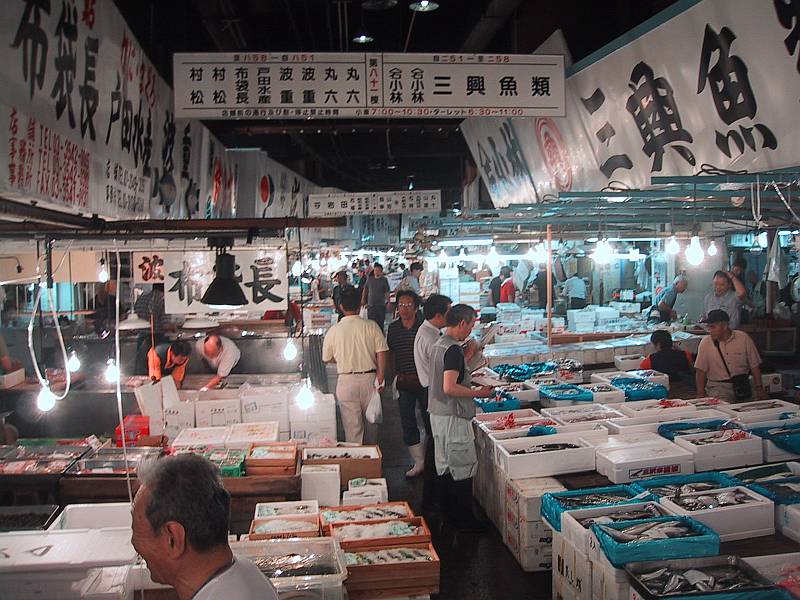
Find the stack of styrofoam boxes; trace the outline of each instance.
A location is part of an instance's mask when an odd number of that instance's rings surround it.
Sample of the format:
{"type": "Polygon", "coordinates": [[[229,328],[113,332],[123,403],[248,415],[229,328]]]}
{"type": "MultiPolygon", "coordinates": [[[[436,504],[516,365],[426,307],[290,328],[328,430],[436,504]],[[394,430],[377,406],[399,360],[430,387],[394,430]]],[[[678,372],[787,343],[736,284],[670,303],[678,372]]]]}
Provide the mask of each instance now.
{"type": "Polygon", "coordinates": [[[239,389],[213,389],[197,393],[195,404],[195,419],[197,427],[222,427],[242,422],[239,389]]]}
{"type": "Polygon", "coordinates": [[[480,282],[461,282],[459,285],[459,302],[465,304],[469,305],[476,309],[480,308],[480,282]]]}
{"type": "Polygon", "coordinates": [[[612,307],[599,306],[595,309],[596,317],[596,325],[597,329],[603,329],[620,318],[620,312],[612,307]]]}
{"type": "Polygon", "coordinates": [[[552,598],[559,600],[589,600],[593,599],[592,590],[593,565],[585,553],[580,550],[561,533],[554,531],[552,553],[553,558],[552,581],[552,598]]]}
{"type": "Polygon", "coordinates": [[[321,506],[340,506],[340,467],[337,463],[328,465],[302,465],[301,470],[301,500],[317,500],[321,506]]]}
{"type": "Polygon", "coordinates": [[[475,433],[476,451],[478,462],[477,469],[473,482],[473,494],[483,508],[489,518],[499,531],[503,531],[504,514],[505,506],[504,494],[505,490],[504,486],[505,476],[499,468],[494,457],[495,452],[494,443],[489,437],[487,430],[479,426],[479,421],[473,420],[473,429],[475,433]]]}
{"type": "Polygon", "coordinates": [[[279,426],[278,441],[289,441],[291,433],[291,428],[289,414],[289,402],[292,395],[290,386],[276,385],[261,387],[249,387],[241,391],[240,399],[241,403],[241,414],[243,423],[271,421],[277,421],[279,426]]]}
{"type": "Polygon", "coordinates": [[[694,472],[693,454],[654,433],[641,433],[624,436],[610,436],[607,442],[596,447],[596,471],[614,483],[626,483],[636,479],[640,479],[657,475],[676,474],[690,474],[694,472]]]}
{"type": "Polygon", "coordinates": [[[631,302],[623,302],[613,301],[609,303],[609,307],[614,309],[624,314],[639,314],[641,311],[641,303],[631,302]]]}
{"type": "Polygon", "coordinates": [[[505,520],[501,531],[505,543],[525,571],[532,572],[552,569],[552,531],[541,519],[541,496],[548,492],[565,491],[564,486],[554,479],[546,477],[544,478],[526,478],[506,481],[505,490],[505,520]]]}
{"type": "Polygon", "coordinates": [[[325,440],[336,441],[337,437],[336,416],[336,403],[333,394],[322,394],[313,390],[314,401],[309,408],[300,407],[294,400],[290,400],[289,411],[289,417],[291,429],[290,439],[301,441],[313,446],[318,445],[325,440]]]}
{"type": "Polygon", "coordinates": [[[519,323],[521,318],[521,307],[513,303],[499,303],[497,306],[497,321],[501,323],[519,323]]]}
{"type": "Polygon", "coordinates": [[[579,309],[571,309],[567,310],[567,319],[568,329],[573,332],[584,333],[593,332],[595,324],[596,316],[595,310],[590,308],[579,309]]]}

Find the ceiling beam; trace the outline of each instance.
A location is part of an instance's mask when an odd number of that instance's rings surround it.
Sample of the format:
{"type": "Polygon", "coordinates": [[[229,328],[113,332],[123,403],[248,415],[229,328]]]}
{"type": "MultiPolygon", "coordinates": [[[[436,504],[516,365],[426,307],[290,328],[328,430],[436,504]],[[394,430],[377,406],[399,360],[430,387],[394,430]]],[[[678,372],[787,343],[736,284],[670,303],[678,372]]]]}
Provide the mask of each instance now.
{"type": "Polygon", "coordinates": [[[459,51],[463,53],[481,53],[487,48],[499,31],[506,23],[513,13],[521,5],[521,0],[491,0],[484,13],[471,30],[462,44],[459,51]]]}

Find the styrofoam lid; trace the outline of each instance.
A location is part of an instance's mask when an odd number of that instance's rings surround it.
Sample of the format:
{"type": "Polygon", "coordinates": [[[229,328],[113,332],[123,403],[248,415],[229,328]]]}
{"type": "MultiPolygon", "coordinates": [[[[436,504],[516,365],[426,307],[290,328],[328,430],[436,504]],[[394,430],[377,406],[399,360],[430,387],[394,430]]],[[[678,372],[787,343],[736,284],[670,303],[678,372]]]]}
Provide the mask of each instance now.
{"type": "Polygon", "coordinates": [[[88,530],[74,530],[17,532],[0,534],[0,574],[22,572],[85,569],[128,564],[134,560],[136,553],[131,544],[131,529],[122,527],[88,530]]]}

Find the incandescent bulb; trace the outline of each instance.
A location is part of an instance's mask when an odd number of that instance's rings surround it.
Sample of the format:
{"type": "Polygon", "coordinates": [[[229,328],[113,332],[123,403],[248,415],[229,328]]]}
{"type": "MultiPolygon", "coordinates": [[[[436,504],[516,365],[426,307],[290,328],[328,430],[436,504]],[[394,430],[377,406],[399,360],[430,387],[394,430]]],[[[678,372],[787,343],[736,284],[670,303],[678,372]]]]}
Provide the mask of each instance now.
{"type": "Polygon", "coordinates": [[[315,400],[314,395],[312,391],[308,382],[306,381],[299,392],[296,397],[296,403],[299,408],[303,410],[309,410],[313,405],[315,400]]]}
{"type": "Polygon", "coordinates": [[[294,338],[289,338],[283,352],[283,356],[285,360],[289,361],[293,361],[298,355],[298,351],[293,339],[294,338]]]}
{"type": "Polygon", "coordinates": [[[680,246],[674,235],[672,235],[667,242],[665,246],[665,251],[669,254],[676,255],[680,250],[680,246]]]}
{"type": "Polygon", "coordinates": [[[443,247],[439,255],[439,259],[442,260],[447,260],[448,258],[448,256],[444,248],[443,247]]]}
{"type": "Polygon", "coordinates": [[[693,266],[697,266],[701,264],[704,258],[704,252],[700,244],[698,236],[692,236],[691,240],[685,251],[685,256],[688,263],[693,266]]]}
{"type": "Polygon", "coordinates": [[[611,262],[613,253],[613,249],[610,243],[604,238],[598,242],[591,256],[595,263],[600,264],[607,264],[611,262]]]}
{"type": "Polygon", "coordinates": [[[107,367],[105,373],[105,378],[107,382],[112,383],[116,383],[119,379],[119,369],[114,360],[110,358],[107,362],[107,367]]]}
{"type": "Polygon", "coordinates": [[[718,250],[716,246],[714,241],[712,240],[709,245],[707,249],[707,252],[709,256],[716,256],[718,252],[718,250]]]}
{"type": "Polygon", "coordinates": [[[108,271],[106,267],[106,263],[104,259],[100,259],[100,268],[98,274],[98,278],[101,283],[105,283],[109,281],[109,275],[108,271]]]}
{"type": "Polygon", "coordinates": [[[43,412],[47,412],[53,409],[56,401],[56,397],[51,390],[47,386],[43,386],[38,395],[37,400],[37,408],[43,412]]]}
{"type": "Polygon", "coordinates": [[[81,366],[81,362],[74,350],[71,354],[67,363],[67,367],[70,372],[73,373],[77,372],[81,366]]]}
{"type": "Polygon", "coordinates": [[[292,276],[296,277],[300,277],[301,276],[303,271],[301,262],[299,261],[295,261],[292,267],[291,272],[292,276]]]}

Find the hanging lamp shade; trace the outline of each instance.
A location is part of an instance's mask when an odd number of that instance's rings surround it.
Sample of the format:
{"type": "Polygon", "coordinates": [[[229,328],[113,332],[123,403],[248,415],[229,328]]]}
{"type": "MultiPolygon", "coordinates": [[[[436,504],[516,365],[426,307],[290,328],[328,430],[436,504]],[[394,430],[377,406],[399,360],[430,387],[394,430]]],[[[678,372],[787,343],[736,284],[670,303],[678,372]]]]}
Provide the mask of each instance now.
{"type": "Polygon", "coordinates": [[[150,323],[134,314],[126,319],[119,322],[119,330],[139,330],[146,329],[150,327],[150,323]]]}
{"type": "Polygon", "coordinates": [[[215,276],[202,298],[201,302],[214,309],[221,310],[230,310],[239,308],[249,304],[235,276],[235,256],[223,252],[216,255],[215,270],[215,276]]]}

